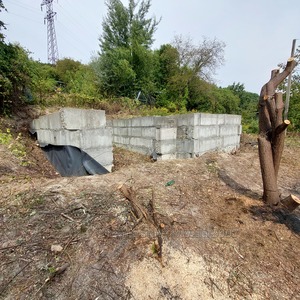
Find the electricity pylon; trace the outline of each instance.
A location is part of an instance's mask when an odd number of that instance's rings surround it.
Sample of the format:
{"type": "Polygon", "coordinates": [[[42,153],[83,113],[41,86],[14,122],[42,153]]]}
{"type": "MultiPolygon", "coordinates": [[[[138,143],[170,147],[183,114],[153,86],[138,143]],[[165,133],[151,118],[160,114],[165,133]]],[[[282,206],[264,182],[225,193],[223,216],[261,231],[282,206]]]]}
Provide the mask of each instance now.
{"type": "Polygon", "coordinates": [[[47,21],[47,35],[48,55],[48,62],[55,65],[58,59],[58,51],[57,42],[54,23],[54,17],[56,14],[56,12],[53,12],[53,0],[43,0],[41,5],[41,9],[45,4],[46,6],[46,15],[43,22],[47,21]]]}

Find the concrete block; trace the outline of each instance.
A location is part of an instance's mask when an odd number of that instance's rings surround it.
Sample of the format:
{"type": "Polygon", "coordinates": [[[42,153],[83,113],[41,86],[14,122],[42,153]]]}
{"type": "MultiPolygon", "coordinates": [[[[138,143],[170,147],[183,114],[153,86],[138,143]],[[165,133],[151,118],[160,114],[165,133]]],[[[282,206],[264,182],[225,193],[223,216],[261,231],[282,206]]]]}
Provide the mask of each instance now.
{"type": "Polygon", "coordinates": [[[41,130],[51,129],[55,130],[62,129],[62,125],[60,112],[55,112],[50,115],[46,115],[42,116],[37,119],[33,120],[30,125],[31,129],[36,130],[38,130],[43,129],[41,130]]]}
{"type": "Polygon", "coordinates": [[[106,128],[98,128],[100,129],[80,130],[48,130],[37,130],[37,137],[40,144],[62,145],[67,145],[74,146],[80,148],[106,147],[112,145],[112,139],[111,130],[106,128]]]}
{"type": "Polygon", "coordinates": [[[128,136],[128,129],[130,128],[124,127],[113,127],[113,135],[120,136],[128,136]]]}
{"type": "Polygon", "coordinates": [[[186,139],[182,140],[177,140],[176,143],[176,149],[177,153],[193,153],[194,151],[194,145],[195,141],[191,139],[186,139]]]}
{"type": "Polygon", "coordinates": [[[84,151],[88,154],[99,163],[103,166],[109,171],[111,171],[112,166],[113,162],[113,156],[112,147],[108,147],[106,148],[100,148],[102,149],[97,148],[81,149],[84,151]]]}
{"type": "Polygon", "coordinates": [[[220,136],[224,136],[239,135],[239,133],[240,129],[238,125],[220,125],[220,136]]]}
{"type": "Polygon", "coordinates": [[[130,146],[135,146],[144,147],[148,149],[153,149],[154,147],[154,143],[152,139],[148,139],[135,137],[131,137],[129,142],[130,146]]]}
{"type": "Polygon", "coordinates": [[[98,148],[107,147],[111,147],[112,145],[112,133],[110,128],[100,128],[96,129],[90,129],[81,131],[81,138],[82,142],[81,143],[81,147],[86,148],[93,148],[100,147],[98,148]]]}
{"type": "Polygon", "coordinates": [[[191,126],[182,125],[177,127],[177,139],[181,140],[184,139],[189,139],[193,137],[193,134],[194,128],[195,127],[191,126]]]}
{"type": "Polygon", "coordinates": [[[193,132],[193,136],[191,136],[195,139],[199,139],[216,137],[220,135],[219,128],[219,126],[217,125],[205,125],[201,126],[195,126],[193,132]]]}
{"type": "Polygon", "coordinates": [[[218,124],[219,121],[221,121],[217,114],[214,114],[202,113],[198,115],[197,114],[196,124],[194,125],[214,125],[218,124]]]}
{"type": "Polygon", "coordinates": [[[156,139],[156,131],[157,131],[156,127],[141,127],[141,137],[146,138],[152,139],[156,139]]]}
{"type": "Polygon", "coordinates": [[[141,137],[142,135],[142,128],[140,127],[129,127],[128,130],[128,136],[133,137],[141,137]]]}
{"type": "Polygon", "coordinates": [[[171,127],[177,127],[177,116],[158,116],[154,118],[156,119],[155,120],[156,128],[166,127],[170,128],[171,127]]]}
{"type": "Polygon", "coordinates": [[[131,118],[130,121],[131,121],[131,125],[129,126],[134,127],[139,127],[143,126],[141,124],[143,118],[131,118]]]}
{"type": "Polygon", "coordinates": [[[130,137],[117,136],[113,136],[113,143],[115,143],[119,145],[129,145],[130,141],[130,137]]]}
{"type": "Polygon", "coordinates": [[[239,147],[240,143],[240,136],[238,135],[234,135],[230,136],[223,136],[222,139],[223,139],[222,146],[224,147],[231,146],[235,146],[239,147]]]}
{"type": "Polygon", "coordinates": [[[225,119],[226,115],[224,114],[218,114],[218,120],[217,124],[220,125],[225,124],[225,119]]]}
{"type": "Polygon", "coordinates": [[[81,131],[77,130],[78,131],[60,130],[38,130],[37,133],[37,138],[39,143],[42,144],[48,144],[60,146],[68,145],[73,146],[80,148],[81,148],[82,144],[82,142],[81,131]]]}
{"type": "Polygon", "coordinates": [[[87,110],[72,108],[64,108],[57,112],[43,116],[37,119],[32,121],[31,128],[35,130],[42,129],[57,130],[62,129],[75,130],[95,128],[104,127],[106,123],[105,111],[101,110],[87,110]]]}
{"type": "Polygon", "coordinates": [[[198,154],[210,151],[219,150],[221,149],[223,145],[223,141],[222,137],[217,137],[213,138],[200,140],[195,140],[194,147],[194,153],[197,154],[198,154]]]}
{"type": "Polygon", "coordinates": [[[194,113],[196,114],[190,114],[178,115],[177,118],[177,126],[193,126],[198,125],[197,120],[198,119],[200,114],[198,113],[194,113]]]}
{"type": "MultiPolygon", "coordinates": [[[[62,128],[70,130],[87,129],[103,127],[106,125],[106,118],[104,110],[83,109],[71,108],[64,108],[60,110],[62,128]]],[[[48,116],[51,117],[51,115],[48,116]]]]}
{"type": "Polygon", "coordinates": [[[240,125],[241,123],[241,115],[231,115],[227,114],[226,116],[225,114],[225,121],[224,125],[225,124],[240,125]]]}
{"type": "Polygon", "coordinates": [[[156,153],[161,154],[169,154],[176,153],[176,139],[172,140],[170,140],[156,141],[155,145],[155,149],[156,153]]]}
{"type": "Polygon", "coordinates": [[[166,128],[160,128],[156,130],[156,140],[160,141],[165,140],[175,140],[177,136],[177,128],[168,128],[164,127],[166,128]]]}

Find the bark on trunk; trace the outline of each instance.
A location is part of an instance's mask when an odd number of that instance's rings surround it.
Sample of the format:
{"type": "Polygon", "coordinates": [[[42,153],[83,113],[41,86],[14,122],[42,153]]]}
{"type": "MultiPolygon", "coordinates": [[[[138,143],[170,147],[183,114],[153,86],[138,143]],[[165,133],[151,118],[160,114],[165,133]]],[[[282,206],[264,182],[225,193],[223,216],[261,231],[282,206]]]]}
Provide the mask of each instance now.
{"type": "Polygon", "coordinates": [[[296,65],[296,62],[292,56],[288,61],[284,70],[280,73],[278,69],[271,71],[271,80],[262,87],[259,102],[259,135],[258,139],[259,149],[259,154],[264,191],[263,198],[268,204],[276,205],[280,200],[280,195],[278,190],[277,181],[280,163],[284,146],[285,130],[290,123],[287,119],[283,122],[282,112],[283,113],[284,104],[282,98],[282,93],[277,93],[275,92],[279,84],[292,72],[296,65]]]}

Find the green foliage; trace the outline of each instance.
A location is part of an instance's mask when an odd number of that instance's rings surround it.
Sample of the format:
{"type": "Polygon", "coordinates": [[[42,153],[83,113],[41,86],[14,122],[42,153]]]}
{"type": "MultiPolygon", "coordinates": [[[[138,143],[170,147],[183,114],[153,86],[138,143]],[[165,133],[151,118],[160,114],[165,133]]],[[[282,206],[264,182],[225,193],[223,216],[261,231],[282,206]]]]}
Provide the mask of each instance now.
{"type": "Polygon", "coordinates": [[[30,83],[31,79],[31,60],[29,59],[27,51],[20,46],[16,44],[5,44],[4,42],[0,42],[0,114],[3,113],[9,114],[12,108],[23,103],[25,99],[25,93],[30,83]]]}
{"type": "Polygon", "coordinates": [[[103,22],[103,33],[100,39],[100,44],[101,52],[99,57],[94,61],[93,66],[98,77],[98,82],[102,92],[108,96],[135,97],[138,91],[149,93],[155,91],[154,78],[155,54],[150,48],[153,41],[153,35],[159,22],[154,18],[147,18],[151,4],[151,0],[139,1],[130,0],[128,7],[125,7],[120,0],[109,0],[107,3],[108,13],[103,22]]]}
{"type": "Polygon", "coordinates": [[[57,88],[57,76],[55,68],[53,65],[40,63],[41,62],[32,61],[31,68],[31,81],[30,88],[32,100],[35,103],[41,104],[45,104],[47,98],[55,92],[57,88]]]}
{"type": "Polygon", "coordinates": [[[26,152],[26,148],[22,140],[22,135],[20,132],[15,139],[11,133],[10,129],[6,129],[6,132],[1,132],[0,130],[0,144],[7,146],[7,149],[20,161],[20,165],[23,166],[28,166],[30,162],[26,159],[27,155],[26,152]]]}
{"type": "Polygon", "coordinates": [[[211,103],[210,112],[214,113],[229,114],[238,114],[239,112],[239,106],[240,100],[238,96],[234,95],[234,94],[230,89],[226,88],[220,88],[214,87],[211,92],[211,98],[210,96],[211,103]]]}
{"type": "Polygon", "coordinates": [[[6,132],[1,132],[0,130],[0,144],[4,145],[8,145],[12,142],[13,138],[11,134],[10,129],[7,129],[6,132]]]}
{"type": "Polygon", "coordinates": [[[245,89],[244,84],[238,83],[233,83],[233,84],[227,87],[227,89],[231,90],[235,95],[239,97],[240,101],[240,112],[242,115],[242,119],[243,131],[247,133],[258,133],[258,120],[257,116],[258,110],[258,102],[259,96],[258,94],[245,91],[245,89]]]}
{"type": "Polygon", "coordinates": [[[299,92],[291,95],[290,99],[289,112],[289,119],[291,122],[291,128],[292,130],[300,132],[300,94],[299,92]]]}

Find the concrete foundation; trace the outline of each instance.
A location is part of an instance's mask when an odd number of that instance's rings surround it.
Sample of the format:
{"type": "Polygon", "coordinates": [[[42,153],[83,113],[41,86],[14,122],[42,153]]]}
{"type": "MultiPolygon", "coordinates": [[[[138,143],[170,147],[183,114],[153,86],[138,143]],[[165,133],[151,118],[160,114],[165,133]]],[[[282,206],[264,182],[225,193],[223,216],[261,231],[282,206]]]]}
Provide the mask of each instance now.
{"type": "Polygon", "coordinates": [[[113,162],[112,143],[112,129],[106,127],[106,120],[105,111],[97,110],[86,110],[71,108],[64,108],[59,111],[52,114],[46,115],[32,121],[31,126],[31,131],[36,132],[38,141],[42,145],[49,145],[63,146],[65,145],[77,147],[84,151],[88,154],[108,170],[111,171],[113,162]]]}
{"type": "Polygon", "coordinates": [[[163,117],[159,116],[145,117],[126,119],[119,119],[113,120],[107,125],[112,127],[113,133],[113,143],[119,146],[148,155],[155,151],[160,159],[187,158],[198,156],[206,152],[218,150],[229,152],[238,148],[240,144],[240,136],[242,131],[241,122],[241,116],[237,115],[196,113],[194,114],[189,114],[163,117]]]}
{"type": "Polygon", "coordinates": [[[37,137],[40,144],[49,144],[59,146],[74,146],[83,150],[108,170],[111,171],[113,160],[112,144],[126,148],[130,150],[150,155],[154,152],[157,154],[158,159],[190,158],[199,156],[206,152],[219,150],[228,152],[237,149],[240,144],[240,138],[242,130],[241,123],[241,116],[237,115],[215,114],[198,113],[163,117],[161,116],[154,116],[125,119],[116,119],[106,122],[105,112],[97,110],[85,110],[70,108],[63,108],[58,112],[48,115],[43,116],[36,120],[32,121],[31,130],[37,133],[37,137]]]}

